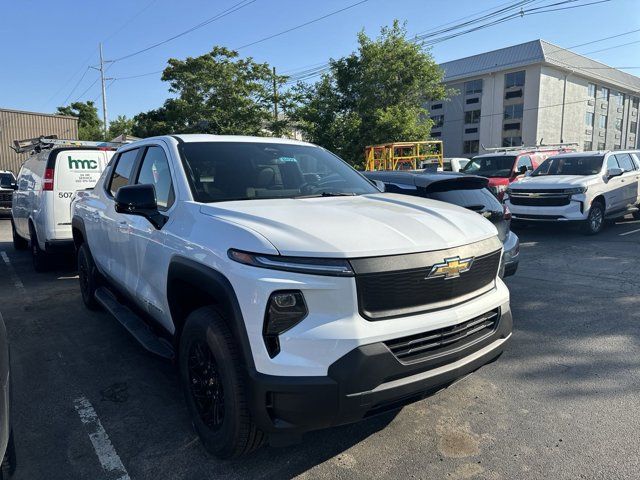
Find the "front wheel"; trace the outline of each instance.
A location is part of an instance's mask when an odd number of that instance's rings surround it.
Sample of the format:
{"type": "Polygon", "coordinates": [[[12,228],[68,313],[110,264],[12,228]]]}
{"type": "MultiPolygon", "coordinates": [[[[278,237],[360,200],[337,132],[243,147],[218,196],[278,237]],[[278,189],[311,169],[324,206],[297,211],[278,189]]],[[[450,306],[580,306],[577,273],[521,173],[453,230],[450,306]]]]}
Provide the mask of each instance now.
{"type": "Polygon", "coordinates": [[[605,221],[604,208],[603,204],[599,201],[595,201],[591,206],[588,216],[587,220],[584,221],[582,228],[583,233],[587,235],[593,235],[599,233],[603,229],[605,221]]]}
{"type": "Polygon", "coordinates": [[[91,310],[97,310],[99,305],[95,298],[95,292],[99,285],[99,274],[96,267],[89,249],[86,243],[83,243],[80,247],[77,254],[78,274],[82,299],[85,306],[91,310]]]}
{"type": "Polygon", "coordinates": [[[19,235],[16,230],[15,225],[13,219],[11,219],[12,237],[14,249],[19,250],[24,250],[28,248],[28,241],[20,236],[19,235]]]}
{"type": "Polygon", "coordinates": [[[49,264],[49,260],[45,251],[40,248],[36,232],[34,227],[30,224],[30,247],[32,255],[32,262],[35,272],[44,272],[48,270],[49,264]]]}
{"type": "Polygon", "coordinates": [[[196,430],[207,451],[220,458],[229,458],[244,455],[258,448],[264,442],[264,434],[256,426],[249,411],[247,396],[246,375],[235,340],[225,321],[214,307],[207,306],[192,312],[187,318],[180,341],[179,358],[179,368],[181,380],[187,404],[196,430]]]}

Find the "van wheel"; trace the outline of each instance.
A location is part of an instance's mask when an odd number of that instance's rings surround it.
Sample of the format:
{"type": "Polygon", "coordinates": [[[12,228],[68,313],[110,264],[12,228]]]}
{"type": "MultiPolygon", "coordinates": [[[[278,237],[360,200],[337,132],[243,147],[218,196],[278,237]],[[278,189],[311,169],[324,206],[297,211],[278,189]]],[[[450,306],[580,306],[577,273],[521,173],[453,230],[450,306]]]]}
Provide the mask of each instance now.
{"type": "Polygon", "coordinates": [[[100,277],[87,244],[83,242],[78,251],[77,258],[79,282],[82,299],[85,306],[90,310],[95,310],[99,309],[99,305],[95,298],[95,292],[100,284],[100,277]]]}
{"type": "Polygon", "coordinates": [[[23,250],[27,249],[28,245],[28,241],[25,239],[19,236],[16,230],[15,225],[13,219],[11,219],[12,236],[14,249],[19,250],[23,250]]]}
{"type": "Polygon", "coordinates": [[[33,226],[30,224],[30,247],[32,255],[32,261],[35,271],[40,272],[45,272],[48,268],[49,264],[46,252],[41,249],[38,242],[37,235],[33,226]]]}
{"type": "Polygon", "coordinates": [[[585,220],[582,226],[582,230],[584,234],[589,235],[593,235],[599,233],[603,228],[605,223],[604,212],[604,204],[600,201],[594,201],[591,206],[587,220],[585,220]]]}
{"type": "Polygon", "coordinates": [[[264,433],[258,429],[251,417],[247,403],[246,373],[241,360],[236,343],[227,325],[216,309],[208,305],[193,312],[187,318],[180,341],[179,356],[179,370],[184,393],[195,429],[206,449],[218,458],[230,458],[246,454],[258,448],[264,441],[264,433]]]}

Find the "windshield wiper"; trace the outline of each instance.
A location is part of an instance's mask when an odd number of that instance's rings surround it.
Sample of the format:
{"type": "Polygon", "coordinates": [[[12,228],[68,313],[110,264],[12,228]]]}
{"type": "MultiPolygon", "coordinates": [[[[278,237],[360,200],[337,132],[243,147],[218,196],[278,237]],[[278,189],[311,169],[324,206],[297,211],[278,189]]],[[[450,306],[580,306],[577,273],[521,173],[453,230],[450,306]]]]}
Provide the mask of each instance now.
{"type": "Polygon", "coordinates": [[[344,196],[354,196],[357,194],[353,192],[321,192],[319,195],[323,197],[327,197],[344,196]]]}

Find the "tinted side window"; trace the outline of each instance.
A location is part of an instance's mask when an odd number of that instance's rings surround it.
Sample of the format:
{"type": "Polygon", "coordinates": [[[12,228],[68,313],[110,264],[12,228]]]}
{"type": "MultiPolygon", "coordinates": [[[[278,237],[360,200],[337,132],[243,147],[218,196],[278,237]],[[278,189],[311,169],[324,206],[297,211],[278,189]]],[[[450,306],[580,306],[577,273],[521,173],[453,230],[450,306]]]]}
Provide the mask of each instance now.
{"type": "Polygon", "coordinates": [[[128,184],[131,177],[132,172],[138,152],[138,148],[121,153],[116,162],[110,182],[109,190],[111,195],[115,196],[119,188],[128,184]]]}
{"type": "Polygon", "coordinates": [[[150,184],[154,186],[155,190],[158,207],[161,209],[168,209],[174,203],[175,197],[167,157],[161,147],[152,146],[147,149],[140,170],[136,184],[150,184]]]}
{"type": "Polygon", "coordinates": [[[621,168],[625,171],[631,171],[635,170],[635,166],[633,161],[632,160],[630,155],[626,153],[622,154],[617,154],[616,157],[621,168]]]}
{"type": "Polygon", "coordinates": [[[620,167],[616,158],[614,155],[610,155],[607,160],[607,169],[616,168],[620,168],[620,167]]]}

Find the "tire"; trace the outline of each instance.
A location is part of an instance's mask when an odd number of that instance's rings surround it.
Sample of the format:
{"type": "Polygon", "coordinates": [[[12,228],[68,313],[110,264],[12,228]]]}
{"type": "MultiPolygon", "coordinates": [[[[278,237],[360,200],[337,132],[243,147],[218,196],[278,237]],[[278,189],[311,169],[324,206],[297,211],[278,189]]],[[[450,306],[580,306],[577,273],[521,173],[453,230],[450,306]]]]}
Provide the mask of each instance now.
{"type": "Polygon", "coordinates": [[[48,271],[49,263],[46,252],[41,249],[38,242],[37,235],[34,228],[32,224],[29,225],[30,235],[30,246],[32,257],[32,261],[35,272],[43,272],[48,271]]]}
{"type": "Polygon", "coordinates": [[[15,446],[13,438],[13,433],[11,430],[9,437],[6,452],[5,450],[4,456],[0,465],[0,480],[8,480],[12,476],[15,471],[16,465],[16,459],[15,446]]]}
{"type": "Polygon", "coordinates": [[[249,411],[247,399],[246,373],[235,341],[227,325],[215,308],[208,306],[196,310],[188,316],[181,336],[179,352],[179,370],[186,401],[195,429],[207,451],[219,458],[224,459],[245,455],[261,446],[265,437],[264,433],[257,428],[249,411]]]}
{"type": "Polygon", "coordinates": [[[100,277],[87,244],[83,243],[79,248],[77,256],[78,272],[81,296],[85,307],[91,310],[98,310],[100,307],[95,298],[95,292],[100,285],[100,277]]]}
{"type": "Polygon", "coordinates": [[[582,232],[587,235],[594,235],[600,232],[603,228],[605,224],[604,211],[604,204],[600,201],[593,202],[589,211],[588,218],[583,223],[582,228],[582,232]]]}
{"type": "Polygon", "coordinates": [[[13,246],[15,250],[26,250],[28,247],[28,241],[25,239],[19,236],[16,230],[15,225],[13,219],[11,219],[12,236],[13,242],[13,246]]]}

